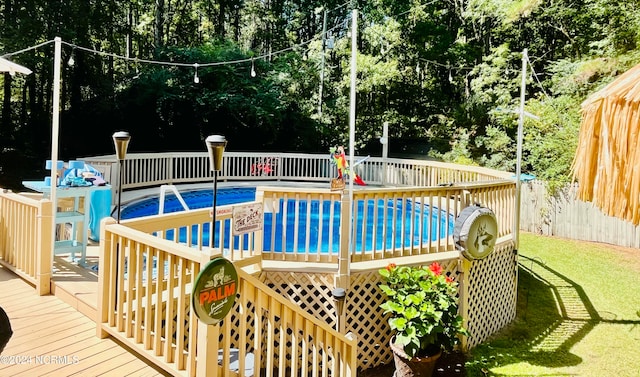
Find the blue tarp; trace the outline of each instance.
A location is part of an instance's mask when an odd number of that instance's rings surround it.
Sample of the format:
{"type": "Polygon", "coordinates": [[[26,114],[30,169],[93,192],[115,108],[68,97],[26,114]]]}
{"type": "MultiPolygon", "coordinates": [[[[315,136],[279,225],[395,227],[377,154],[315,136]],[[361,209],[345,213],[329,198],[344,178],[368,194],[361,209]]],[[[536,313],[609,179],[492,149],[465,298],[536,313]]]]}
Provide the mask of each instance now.
{"type": "MultiPolygon", "coordinates": [[[[524,173],[521,173],[520,175],[520,179],[522,182],[526,182],[531,181],[536,179],[537,178],[533,175],[528,174],[524,173]]],[[[516,176],[514,173],[513,178],[517,177],[516,176]]]]}
{"type": "MultiPolygon", "coordinates": [[[[110,216],[111,200],[111,190],[99,190],[91,193],[89,199],[90,203],[89,238],[94,241],[98,241],[100,236],[100,221],[104,218],[110,216]]],[[[73,168],[65,170],[62,181],[62,185],[75,186],[89,186],[96,183],[105,184],[102,173],[90,165],[84,163],[83,168],[73,168]],[[96,179],[94,182],[83,176],[83,173],[90,173],[91,177],[96,179]]]]}
{"type": "Polygon", "coordinates": [[[111,190],[102,190],[91,193],[90,198],[90,216],[89,227],[90,231],[89,238],[94,241],[98,241],[100,236],[100,223],[103,218],[110,216],[111,200],[111,190]]]}

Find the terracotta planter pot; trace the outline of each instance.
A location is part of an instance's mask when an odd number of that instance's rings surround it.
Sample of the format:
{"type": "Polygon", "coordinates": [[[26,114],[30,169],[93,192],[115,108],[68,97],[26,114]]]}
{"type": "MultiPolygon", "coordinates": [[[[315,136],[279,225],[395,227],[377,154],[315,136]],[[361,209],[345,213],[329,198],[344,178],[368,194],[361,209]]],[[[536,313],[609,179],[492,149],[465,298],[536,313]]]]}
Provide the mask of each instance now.
{"type": "Polygon", "coordinates": [[[405,353],[402,347],[395,344],[394,341],[395,338],[391,338],[390,346],[393,352],[396,371],[395,372],[394,377],[431,377],[438,359],[441,355],[441,351],[434,355],[423,357],[415,357],[411,358],[407,355],[405,353]]]}

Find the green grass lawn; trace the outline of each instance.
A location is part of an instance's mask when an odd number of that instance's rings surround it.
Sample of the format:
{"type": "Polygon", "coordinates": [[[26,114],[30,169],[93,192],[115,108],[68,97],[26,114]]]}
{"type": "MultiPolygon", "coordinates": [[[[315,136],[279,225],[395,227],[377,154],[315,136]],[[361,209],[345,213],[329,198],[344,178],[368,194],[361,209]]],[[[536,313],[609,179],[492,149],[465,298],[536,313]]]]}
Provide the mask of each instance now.
{"type": "Polygon", "coordinates": [[[470,351],[466,365],[467,376],[549,376],[640,377],[640,249],[626,249],[609,245],[568,240],[521,233],[519,256],[518,303],[516,320],[501,332],[470,351]]]}

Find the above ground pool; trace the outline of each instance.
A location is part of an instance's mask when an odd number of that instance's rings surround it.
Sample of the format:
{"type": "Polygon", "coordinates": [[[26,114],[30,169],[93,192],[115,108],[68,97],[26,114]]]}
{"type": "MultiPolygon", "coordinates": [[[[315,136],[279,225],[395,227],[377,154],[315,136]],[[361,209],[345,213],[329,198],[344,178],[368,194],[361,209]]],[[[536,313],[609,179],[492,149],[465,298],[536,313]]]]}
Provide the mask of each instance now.
{"type": "MultiPolygon", "coordinates": [[[[430,237],[433,241],[453,234],[454,218],[443,211],[433,210],[426,204],[415,203],[410,200],[372,199],[365,202],[359,201],[354,214],[355,228],[354,250],[363,250],[362,242],[366,251],[415,246],[420,244],[420,227],[424,238],[430,237]],[[366,230],[366,235],[363,240],[363,219],[366,213],[367,222],[364,226],[366,230]],[[372,230],[377,206],[377,229],[372,230]],[[383,240],[385,216],[386,212],[386,236],[383,240]],[[405,227],[401,226],[402,219],[399,214],[404,214],[405,227]],[[429,216],[432,220],[430,228],[429,216]]],[[[285,252],[335,252],[339,251],[340,235],[339,219],[341,202],[322,201],[322,224],[319,218],[321,204],[318,200],[306,201],[298,201],[296,210],[296,200],[280,201],[278,212],[264,214],[264,224],[263,247],[264,251],[285,252]],[[333,205],[334,224],[331,235],[328,233],[331,213],[331,205],[333,205]],[[317,236],[321,225],[323,230],[322,238],[317,236]],[[294,241],[297,227],[297,248],[294,241]],[[282,231],[286,232],[284,247],[282,231]],[[307,205],[311,207],[307,217],[307,205]],[[271,226],[275,218],[275,226],[271,226]],[[307,231],[312,234],[307,237],[307,231]],[[286,211],[287,217],[283,218],[286,211]]],[[[159,214],[159,196],[139,200],[122,208],[121,219],[129,219],[159,214]]],[[[255,201],[255,188],[223,188],[217,190],[216,206],[255,201]]],[[[189,209],[211,208],[213,198],[212,189],[180,192],[189,209]]],[[[169,213],[183,210],[181,203],[174,194],[165,195],[164,212],[169,213]]],[[[203,224],[203,244],[209,244],[209,224],[203,224]]],[[[181,230],[179,236],[179,242],[186,242],[186,229],[181,230]]],[[[168,230],[165,237],[173,240],[173,230],[168,230]]],[[[191,240],[195,245],[199,240],[191,240]]],[[[216,237],[216,246],[220,246],[216,237]]],[[[228,242],[229,236],[224,239],[228,242]]]]}

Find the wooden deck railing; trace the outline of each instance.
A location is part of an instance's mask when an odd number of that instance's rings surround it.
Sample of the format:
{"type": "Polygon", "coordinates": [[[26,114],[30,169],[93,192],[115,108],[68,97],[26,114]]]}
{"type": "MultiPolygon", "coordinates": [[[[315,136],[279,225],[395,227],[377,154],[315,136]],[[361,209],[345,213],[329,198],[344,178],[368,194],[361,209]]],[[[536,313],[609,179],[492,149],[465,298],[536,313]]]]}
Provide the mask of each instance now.
{"type": "MultiPolygon", "coordinates": [[[[274,260],[338,264],[339,259],[355,262],[443,252],[455,250],[453,231],[455,219],[466,206],[476,203],[493,209],[498,218],[499,230],[498,238],[510,236],[513,219],[513,182],[504,180],[442,187],[386,188],[361,188],[353,192],[353,205],[348,191],[333,191],[329,189],[292,187],[257,186],[255,203],[262,203],[264,215],[263,231],[237,236],[231,235],[232,205],[217,207],[216,246],[224,245],[224,256],[232,260],[244,260],[252,256],[259,260],[274,260]]],[[[128,220],[122,222],[129,227],[201,250],[211,246],[210,228],[211,209],[201,209],[128,220]]]]}
{"type": "MultiPolygon", "coordinates": [[[[358,156],[353,160],[361,162],[353,169],[369,185],[407,186],[435,186],[443,184],[476,182],[506,179],[513,179],[513,174],[476,166],[470,166],[425,160],[396,159],[358,156]]],[[[337,175],[336,167],[332,164],[328,154],[310,154],[251,152],[225,152],[223,159],[223,168],[219,175],[219,181],[242,181],[289,180],[301,182],[328,182],[337,175]]],[[[169,184],[208,182],[213,179],[207,155],[205,151],[146,154],[142,153],[129,153],[125,161],[125,174],[123,180],[123,190],[169,184]]],[[[118,162],[114,156],[82,157],[85,162],[94,166],[105,173],[105,178],[116,187],[118,176],[118,162]]]]}
{"type": "Polygon", "coordinates": [[[349,205],[351,200],[348,192],[290,187],[258,186],[256,198],[263,197],[265,217],[262,258],[266,260],[284,260],[304,262],[325,262],[336,263],[341,259],[355,262],[443,252],[454,250],[453,229],[455,220],[462,209],[469,205],[477,203],[495,210],[499,226],[499,239],[511,235],[514,212],[514,185],[512,181],[503,180],[482,183],[458,184],[445,187],[383,188],[361,188],[353,191],[353,205],[349,205]],[[287,227],[287,223],[294,223],[294,227],[287,227]],[[277,223],[282,229],[275,229],[277,223]],[[277,217],[280,221],[272,221],[277,217]]]}
{"type": "Polygon", "coordinates": [[[52,237],[51,233],[52,225],[52,204],[50,200],[36,199],[8,191],[0,190],[0,263],[5,267],[11,270],[36,287],[36,292],[40,295],[50,294],[50,283],[52,268],[52,237]]]}
{"type": "MultiPolygon", "coordinates": [[[[223,245],[224,257],[231,260],[245,260],[251,257],[259,256],[261,248],[260,239],[262,233],[251,233],[240,235],[233,235],[231,223],[232,217],[232,205],[217,206],[216,223],[216,244],[211,244],[214,239],[210,234],[212,217],[211,209],[209,208],[170,213],[159,216],[151,216],[121,221],[129,227],[160,238],[169,240],[201,251],[210,248],[218,248],[223,245]]],[[[241,203],[247,205],[253,202],[241,203]]]]}
{"type": "Polygon", "coordinates": [[[188,376],[247,375],[279,375],[277,371],[290,370],[302,376],[355,376],[357,366],[357,343],[355,339],[342,335],[273,291],[248,273],[238,267],[239,289],[235,308],[219,325],[207,325],[200,323],[191,307],[191,292],[200,269],[213,257],[222,254],[220,248],[198,248],[157,237],[123,224],[115,224],[114,219],[106,219],[102,224],[99,279],[98,333],[102,338],[108,334],[120,340],[172,374],[188,376]],[[239,362],[237,370],[230,371],[230,355],[232,351],[239,362]]]}

